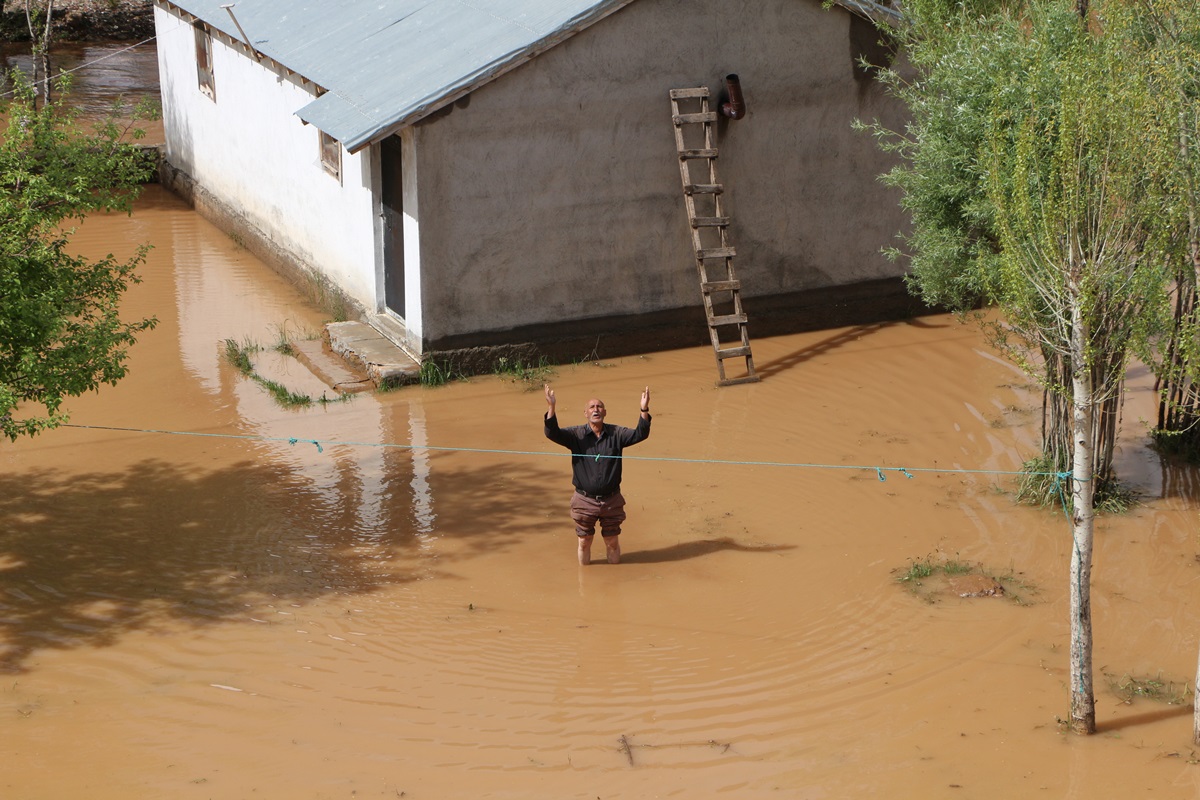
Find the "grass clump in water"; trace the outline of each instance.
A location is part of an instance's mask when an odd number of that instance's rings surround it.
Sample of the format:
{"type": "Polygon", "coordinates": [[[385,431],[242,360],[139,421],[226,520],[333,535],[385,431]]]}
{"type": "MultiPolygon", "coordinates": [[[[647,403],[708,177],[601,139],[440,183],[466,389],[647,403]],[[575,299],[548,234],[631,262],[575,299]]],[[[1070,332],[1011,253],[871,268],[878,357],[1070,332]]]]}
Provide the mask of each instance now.
{"type": "Polygon", "coordinates": [[[276,326],[276,340],[271,349],[280,354],[291,357],[296,357],[296,351],[288,334],[286,322],[276,326]]]}
{"type": "Polygon", "coordinates": [[[942,597],[1004,597],[1018,604],[1025,604],[1025,599],[1016,591],[1035,592],[1034,588],[1011,569],[1002,576],[980,565],[954,558],[931,555],[910,562],[907,568],[893,570],[897,582],[905,586],[914,595],[930,603],[935,603],[942,597]]]}
{"type": "Polygon", "coordinates": [[[912,561],[907,571],[903,572],[897,579],[902,583],[908,583],[919,585],[921,581],[933,575],[936,569],[930,558],[926,557],[925,559],[912,561]]]}
{"type": "MultiPolygon", "coordinates": [[[[1042,507],[1051,506],[1070,511],[1072,504],[1070,475],[1063,477],[1068,468],[1054,464],[1049,456],[1042,454],[1023,463],[1017,493],[1018,501],[1042,507]]],[[[1099,514],[1119,514],[1127,512],[1138,504],[1137,493],[1114,478],[1098,482],[1094,499],[1094,511],[1099,514]]]]}
{"type": "Polygon", "coordinates": [[[962,575],[969,574],[974,571],[974,567],[968,563],[955,560],[951,560],[942,564],[941,568],[943,573],[947,575],[962,575]]]}
{"type": "Polygon", "coordinates": [[[465,379],[465,377],[452,361],[444,361],[434,358],[429,358],[422,361],[419,373],[419,382],[422,386],[431,387],[441,386],[453,380],[465,379]]]}
{"type": "Polygon", "coordinates": [[[495,362],[493,370],[498,377],[505,377],[516,382],[537,385],[544,383],[554,375],[554,369],[544,356],[538,358],[537,362],[526,362],[523,358],[517,357],[500,356],[495,362]]]}
{"type": "Polygon", "coordinates": [[[1042,507],[1053,505],[1063,507],[1070,504],[1068,479],[1058,477],[1064,470],[1054,463],[1049,455],[1041,454],[1024,462],[1021,467],[1021,476],[1018,484],[1017,495],[1018,501],[1042,507]]]}
{"type": "Polygon", "coordinates": [[[898,579],[901,583],[908,583],[919,584],[923,580],[939,574],[949,576],[966,575],[976,571],[976,567],[969,563],[955,559],[941,560],[931,555],[919,560],[913,560],[907,570],[901,573],[898,579]]]}
{"type": "Polygon", "coordinates": [[[1105,673],[1110,690],[1125,704],[1132,704],[1136,698],[1142,698],[1171,705],[1183,705],[1192,703],[1192,691],[1190,681],[1164,680],[1161,674],[1154,677],[1136,677],[1125,673],[1119,677],[1114,674],[1105,673]]]}
{"type": "MultiPolygon", "coordinates": [[[[248,339],[240,343],[228,337],[224,342],[224,358],[237,369],[241,374],[257,383],[267,391],[277,403],[286,408],[295,408],[311,406],[315,402],[323,405],[336,402],[345,402],[351,397],[347,394],[340,394],[331,400],[324,394],[316,400],[310,395],[293,391],[280,383],[260,375],[254,367],[251,354],[263,351],[262,346],[248,339]]],[[[286,355],[295,355],[289,344],[286,352],[278,343],[273,349],[286,355]]],[[[286,338],[281,334],[281,341],[286,342],[286,338]]]]}
{"type": "Polygon", "coordinates": [[[305,407],[313,404],[313,399],[310,395],[294,392],[276,381],[253,375],[253,379],[266,389],[271,396],[281,405],[285,407],[305,407]]]}
{"type": "Polygon", "coordinates": [[[1098,514],[1123,514],[1139,504],[1137,492],[1116,480],[1110,480],[1100,483],[1095,499],[1095,508],[1098,514]]]}
{"type": "Polygon", "coordinates": [[[226,360],[242,374],[250,378],[254,373],[254,368],[250,357],[251,353],[256,352],[261,348],[248,341],[241,344],[230,338],[224,339],[224,353],[226,360]]]}

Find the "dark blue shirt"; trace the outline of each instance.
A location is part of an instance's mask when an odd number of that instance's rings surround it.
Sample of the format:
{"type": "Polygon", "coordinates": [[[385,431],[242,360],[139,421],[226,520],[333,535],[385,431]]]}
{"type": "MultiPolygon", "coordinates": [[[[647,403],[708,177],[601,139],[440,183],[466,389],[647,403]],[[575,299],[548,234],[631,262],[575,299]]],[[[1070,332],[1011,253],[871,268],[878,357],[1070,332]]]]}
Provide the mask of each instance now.
{"type": "Polygon", "coordinates": [[[601,435],[597,436],[589,425],[583,425],[560,428],[556,416],[544,418],[544,430],[547,438],[573,452],[572,462],[573,483],[576,488],[590,494],[604,496],[619,492],[622,475],[622,452],[624,448],[645,440],[650,434],[650,420],[648,415],[640,418],[636,430],[604,423],[601,435]]]}

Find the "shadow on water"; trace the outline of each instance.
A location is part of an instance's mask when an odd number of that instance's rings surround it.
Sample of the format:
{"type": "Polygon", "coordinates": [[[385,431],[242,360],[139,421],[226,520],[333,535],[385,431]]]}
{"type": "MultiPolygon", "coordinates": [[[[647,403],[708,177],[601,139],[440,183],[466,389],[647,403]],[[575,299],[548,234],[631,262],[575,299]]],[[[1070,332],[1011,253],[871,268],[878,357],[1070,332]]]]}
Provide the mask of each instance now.
{"type": "Polygon", "coordinates": [[[859,339],[864,336],[876,333],[898,323],[892,322],[881,322],[873,324],[856,326],[843,330],[816,343],[781,358],[774,359],[760,365],[757,372],[763,379],[784,372],[859,339]]]}
{"type": "Polygon", "coordinates": [[[246,461],[210,472],[149,459],[120,471],[71,474],[44,468],[0,475],[0,582],[0,671],[21,673],[38,650],[109,646],[129,631],[161,629],[180,624],[199,628],[246,618],[262,603],[306,603],[327,595],[367,594],[388,586],[435,576],[433,561],[421,558],[431,541],[452,536],[470,542],[457,556],[438,555],[436,563],[495,554],[531,531],[526,506],[496,501],[499,497],[536,497],[550,475],[529,469],[501,471],[482,467],[434,470],[431,479],[435,523],[424,532],[414,522],[415,499],[408,481],[411,470],[396,462],[377,517],[366,519],[359,511],[363,494],[343,481],[322,490],[303,484],[303,477],[278,466],[246,461]],[[438,496],[455,499],[441,506],[438,496]]]}
{"type": "Polygon", "coordinates": [[[757,371],[764,378],[785,372],[815,358],[827,354],[867,336],[872,336],[898,326],[904,326],[922,329],[949,328],[952,324],[933,322],[926,318],[915,317],[910,319],[886,321],[858,325],[841,330],[822,340],[788,355],[762,363],[757,371]]]}
{"type": "Polygon", "coordinates": [[[463,454],[434,454],[431,460],[430,486],[435,503],[437,536],[465,540],[469,546],[465,552],[468,557],[495,554],[524,536],[559,533],[570,525],[565,498],[570,489],[569,475],[558,470],[532,466],[528,461],[451,466],[452,461],[462,461],[463,454]],[[550,512],[539,517],[538,511],[550,512]]]}
{"type": "Polygon", "coordinates": [[[659,563],[685,560],[724,551],[763,553],[774,553],[795,549],[796,545],[748,545],[737,542],[728,536],[715,539],[708,539],[679,543],[666,547],[650,550],[635,551],[622,554],[621,563],[659,563]]]}
{"type": "Polygon", "coordinates": [[[201,627],[246,613],[246,608],[269,596],[301,602],[345,586],[339,573],[358,573],[353,590],[370,591],[369,572],[352,562],[355,556],[304,534],[325,528],[319,516],[305,520],[304,506],[291,505],[280,488],[282,476],[250,462],[203,475],[163,462],[149,459],[121,472],[79,474],[64,478],[54,470],[35,470],[0,478],[0,515],[8,522],[0,538],[0,572],[8,589],[0,604],[0,630],[7,646],[0,652],[0,669],[18,671],[37,649],[110,645],[123,633],[177,620],[201,627]]]}
{"type": "Polygon", "coordinates": [[[1163,720],[1192,715],[1195,709],[1189,704],[1170,707],[1166,709],[1153,711],[1113,720],[1097,722],[1096,727],[1096,734],[1106,734],[1141,725],[1146,725],[1163,720]]]}

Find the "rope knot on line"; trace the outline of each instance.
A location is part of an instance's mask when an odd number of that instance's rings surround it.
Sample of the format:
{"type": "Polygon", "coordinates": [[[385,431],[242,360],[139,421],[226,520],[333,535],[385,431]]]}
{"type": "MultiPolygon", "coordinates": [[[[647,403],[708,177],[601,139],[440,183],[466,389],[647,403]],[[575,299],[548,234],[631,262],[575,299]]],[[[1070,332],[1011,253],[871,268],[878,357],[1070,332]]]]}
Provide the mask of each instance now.
{"type": "MultiPolygon", "coordinates": [[[[907,478],[911,480],[914,476],[904,467],[896,467],[892,468],[886,468],[892,470],[899,472],[907,478]]],[[[876,466],[875,468],[879,481],[884,482],[887,480],[884,472],[885,468],[876,466]]]]}

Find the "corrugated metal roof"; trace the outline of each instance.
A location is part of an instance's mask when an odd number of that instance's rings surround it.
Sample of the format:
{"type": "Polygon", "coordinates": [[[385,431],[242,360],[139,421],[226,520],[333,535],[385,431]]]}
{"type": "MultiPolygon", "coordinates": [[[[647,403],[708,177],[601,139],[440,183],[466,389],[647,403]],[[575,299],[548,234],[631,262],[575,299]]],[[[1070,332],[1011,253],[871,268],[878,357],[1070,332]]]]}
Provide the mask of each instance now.
{"type": "MultiPolygon", "coordinates": [[[[337,139],[352,152],[389,135],[627,5],[634,0],[336,0],[240,0],[232,9],[254,49],[327,90],[325,94],[297,111],[299,117],[337,139]]],[[[226,9],[227,0],[168,0],[172,4],[241,42],[243,38],[226,9]]]]}
{"type": "MultiPolygon", "coordinates": [[[[223,7],[229,0],[160,0],[194,16],[238,41],[247,40],[258,52],[327,90],[324,94],[297,111],[299,117],[340,141],[351,153],[381,139],[524,62],[635,0],[270,0],[241,0],[231,6],[242,31],[223,7]]],[[[867,8],[895,13],[874,0],[833,0],[862,14],[867,8]]]]}

